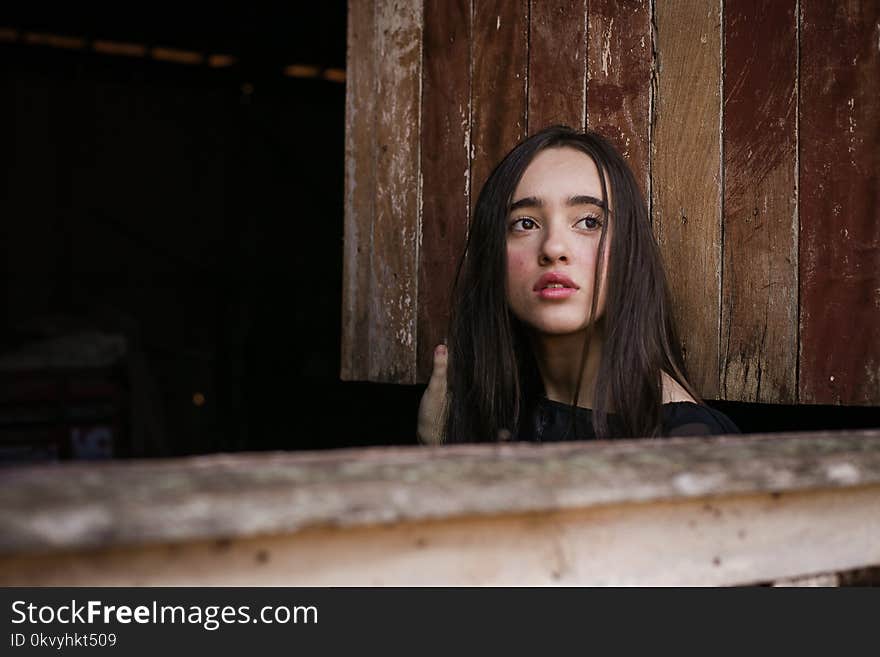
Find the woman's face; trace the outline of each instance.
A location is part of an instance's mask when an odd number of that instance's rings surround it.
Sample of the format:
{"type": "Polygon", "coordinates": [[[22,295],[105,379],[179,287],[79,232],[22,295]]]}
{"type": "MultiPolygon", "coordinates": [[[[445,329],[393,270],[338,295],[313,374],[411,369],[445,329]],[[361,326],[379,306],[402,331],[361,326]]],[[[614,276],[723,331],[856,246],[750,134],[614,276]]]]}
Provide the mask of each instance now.
{"type": "MultiPolygon", "coordinates": [[[[507,299],[513,314],[539,334],[562,335],[582,331],[587,327],[593,291],[596,260],[604,217],[601,187],[597,166],[590,157],[573,148],[561,147],[540,151],[525,171],[514,193],[508,217],[507,234],[507,299]]],[[[597,317],[601,317],[604,308],[605,282],[612,233],[608,230],[602,278],[603,282],[597,306],[597,317]]]]}

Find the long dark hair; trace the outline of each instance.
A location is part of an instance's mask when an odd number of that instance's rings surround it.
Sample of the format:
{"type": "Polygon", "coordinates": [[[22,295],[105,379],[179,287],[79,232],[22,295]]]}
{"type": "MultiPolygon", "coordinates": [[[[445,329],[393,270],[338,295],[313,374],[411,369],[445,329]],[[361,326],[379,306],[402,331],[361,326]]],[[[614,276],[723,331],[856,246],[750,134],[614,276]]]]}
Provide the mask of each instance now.
{"type": "MultiPolygon", "coordinates": [[[[614,237],[609,256],[603,324],[605,339],[593,398],[593,428],[598,438],[659,436],[662,428],[662,371],[670,374],[699,402],[699,398],[686,378],[671,311],[669,294],[659,250],[655,242],[644,198],[626,161],[608,141],[594,132],[581,133],[564,126],[551,126],[523,140],[496,166],[480,192],[471,221],[465,251],[460,262],[454,285],[448,337],[449,360],[448,381],[449,398],[445,430],[445,442],[488,442],[503,436],[517,436],[544,390],[526,327],[510,311],[506,295],[507,259],[506,249],[507,219],[513,194],[525,170],[539,151],[566,146],[583,152],[596,163],[606,207],[599,244],[590,319],[595,317],[609,219],[614,222],[614,237]],[[607,205],[609,184],[614,206],[609,216],[607,205]],[[608,414],[613,408],[615,432],[609,428],[608,414]]],[[[592,320],[586,335],[581,366],[582,372],[596,320],[592,320]]],[[[579,380],[571,406],[575,406],[581,384],[579,380]]]]}

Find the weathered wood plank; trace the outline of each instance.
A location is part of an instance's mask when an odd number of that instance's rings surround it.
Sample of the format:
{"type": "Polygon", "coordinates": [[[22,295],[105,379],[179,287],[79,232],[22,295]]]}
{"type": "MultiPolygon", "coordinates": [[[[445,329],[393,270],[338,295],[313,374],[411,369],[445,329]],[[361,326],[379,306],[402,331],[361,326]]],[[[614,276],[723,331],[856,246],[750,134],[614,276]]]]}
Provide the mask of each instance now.
{"type": "Polygon", "coordinates": [[[598,507],[583,511],[471,518],[337,529],[320,527],[300,534],[73,553],[0,558],[0,586],[610,586],[691,586],[752,584],[787,578],[870,567],[880,563],[880,485],[774,496],[769,494],[598,507]]]}
{"type": "Polygon", "coordinates": [[[445,339],[449,317],[450,294],[457,264],[466,241],[470,201],[469,191],[470,161],[470,82],[471,4],[468,0],[425,0],[422,108],[421,165],[424,193],[419,266],[418,331],[417,339],[418,381],[425,382],[431,374],[433,348],[445,339]]]}
{"type": "Polygon", "coordinates": [[[613,0],[590,0],[589,5],[589,61],[587,87],[587,122],[589,127],[610,139],[627,159],[644,194],[648,194],[651,73],[653,56],[652,47],[651,8],[649,0],[634,0],[624,3],[613,0]]]}
{"type": "Polygon", "coordinates": [[[721,63],[720,4],[707,4],[699,0],[657,3],[655,9],[657,74],[651,147],[652,203],[654,228],[665,262],[686,365],[692,382],[704,398],[717,398],[719,386],[719,341],[721,258],[721,180],[720,157],[721,63]]]}
{"type": "Polygon", "coordinates": [[[98,547],[295,532],[314,527],[421,521],[460,516],[554,512],[609,505],[761,493],[784,493],[844,486],[880,485],[880,430],[854,432],[621,441],[603,443],[472,445],[439,447],[381,448],[274,454],[219,455],[174,460],[22,467],[0,471],[0,527],[0,553],[98,547]]]}
{"type": "Polygon", "coordinates": [[[724,93],[723,132],[724,174],[724,230],[721,323],[721,397],[727,400],[795,404],[797,391],[797,73],[797,0],[727,0],[724,5],[724,93]]]}
{"type": "Polygon", "coordinates": [[[344,380],[363,380],[369,377],[370,347],[369,331],[370,319],[371,279],[370,275],[375,195],[375,169],[376,135],[374,128],[376,93],[376,69],[375,6],[373,1],[350,0],[348,5],[346,92],[345,184],[343,281],[342,300],[341,363],[340,377],[344,380]]]}
{"type": "Polygon", "coordinates": [[[742,584],[880,565],[880,430],[860,432],[545,445],[471,445],[441,448],[406,448],[267,455],[222,455],[179,460],[40,466],[2,471],[0,585],[509,585],[513,584],[632,585],[742,584]]]}
{"type": "Polygon", "coordinates": [[[801,0],[800,129],[800,327],[799,402],[806,403],[869,405],[880,404],[880,176],[880,9],[880,2],[827,3],[820,0],[801,0]]]}
{"type": "Polygon", "coordinates": [[[474,4],[472,61],[471,162],[471,209],[473,209],[480,191],[492,170],[506,153],[526,135],[528,42],[528,0],[502,0],[492,3],[477,0],[474,4]]]}
{"type": "Polygon", "coordinates": [[[549,125],[562,124],[578,129],[583,129],[586,103],[586,30],[587,0],[531,0],[529,17],[528,118],[528,132],[533,133],[549,125]]]}
{"type": "Polygon", "coordinates": [[[371,381],[414,383],[416,375],[416,340],[418,243],[421,205],[419,165],[422,34],[422,0],[377,0],[375,49],[378,57],[376,120],[375,218],[372,237],[369,333],[370,344],[369,377],[371,381]]]}

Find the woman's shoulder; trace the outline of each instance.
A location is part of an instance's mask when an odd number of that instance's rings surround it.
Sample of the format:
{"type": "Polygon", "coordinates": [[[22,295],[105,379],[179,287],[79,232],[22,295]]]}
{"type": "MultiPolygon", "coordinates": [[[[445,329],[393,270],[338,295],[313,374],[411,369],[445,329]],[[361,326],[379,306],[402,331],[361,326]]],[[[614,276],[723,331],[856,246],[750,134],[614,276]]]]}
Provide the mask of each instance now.
{"type": "Polygon", "coordinates": [[[680,402],[689,402],[696,403],[694,398],[688,393],[686,389],[671,376],[665,372],[661,372],[662,382],[662,387],[663,403],[680,402]]]}
{"type": "Polygon", "coordinates": [[[704,435],[715,435],[741,433],[733,421],[723,413],[704,404],[699,404],[687,390],[670,375],[661,371],[663,386],[663,434],[669,436],[704,435]]]}
{"type": "Polygon", "coordinates": [[[663,408],[663,435],[670,436],[719,435],[741,433],[735,423],[726,415],[720,411],[704,404],[699,404],[693,401],[677,401],[664,403],[663,408]]]}

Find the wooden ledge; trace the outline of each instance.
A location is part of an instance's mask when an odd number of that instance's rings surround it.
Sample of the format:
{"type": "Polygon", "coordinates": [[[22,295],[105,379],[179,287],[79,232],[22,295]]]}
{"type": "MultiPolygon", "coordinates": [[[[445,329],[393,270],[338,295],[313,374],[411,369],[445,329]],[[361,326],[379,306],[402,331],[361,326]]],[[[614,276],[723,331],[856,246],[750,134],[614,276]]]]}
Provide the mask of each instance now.
{"type": "Polygon", "coordinates": [[[777,493],[880,484],[880,430],[833,433],[784,434],[593,443],[521,444],[352,449],[318,452],[217,455],[170,460],[60,464],[0,469],[0,527],[0,552],[7,555],[296,533],[322,527],[346,527],[455,518],[589,509],[609,505],[757,493],[777,493]]]}

